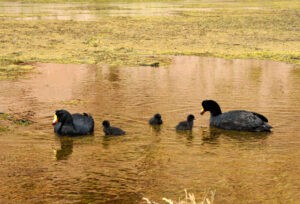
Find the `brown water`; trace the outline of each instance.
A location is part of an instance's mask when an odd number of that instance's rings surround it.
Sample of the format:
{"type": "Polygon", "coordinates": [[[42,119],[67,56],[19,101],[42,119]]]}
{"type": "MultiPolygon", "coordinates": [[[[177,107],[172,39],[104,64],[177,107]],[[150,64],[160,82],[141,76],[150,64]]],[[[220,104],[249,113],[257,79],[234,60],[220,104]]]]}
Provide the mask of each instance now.
{"type": "Polygon", "coordinates": [[[33,112],[32,116],[33,124],[28,126],[18,126],[10,131],[0,132],[0,147],[1,151],[0,170],[0,203],[70,203],[76,202],[115,203],[142,203],[142,196],[163,204],[162,197],[171,198],[175,201],[184,197],[184,188],[195,194],[196,200],[200,201],[207,191],[216,190],[215,203],[295,203],[300,201],[300,165],[299,161],[300,155],[299,123],[300,117],[300,70],[288,64],[267,61],[245,60],[227,60],[211,58],[185,57],[175,57],[172,65],[168,68],[139,67],[135,68],[114,68],[79,65],[37,64],[37,72],[32,74],[27,79],[0,82],[0,112],[15,113],[33,112]],[[245,109],[259,112],[268,117],[270,123],[274,128],[272,134],[260,134],[231,132],[211,130],[208,126],[209,114],[200,117],[201,101],[209,98],[217,100],[224,111],[235,109],[245,109]],[[75,138],[60,138],[54,134],[51,124],[53,112],[62,108],[75,112],[90,112],[96,121],[94,136],[75,138]],[[104,137],[101,125],[103,119],[109,119],[113,125],[118,126],[127,131],[127,136],[108,138],[104,137]],[[191,133],[176,133],[174,126],[191,113],[196,116],[195,127],[191,133]],[[156,112],[162,113],[164,124],[159,131],[148,126],[147,121],[156,112]]]}

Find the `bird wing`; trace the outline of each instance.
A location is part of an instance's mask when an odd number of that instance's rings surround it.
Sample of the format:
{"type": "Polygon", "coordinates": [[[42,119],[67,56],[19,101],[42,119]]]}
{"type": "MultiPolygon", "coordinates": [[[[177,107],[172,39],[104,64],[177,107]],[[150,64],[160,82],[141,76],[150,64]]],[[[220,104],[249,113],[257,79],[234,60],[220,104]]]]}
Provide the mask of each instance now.
{"type": "Polygon", "coordinates": [[[85,134],[93,132],[94,128],[94,121],[92,117],[90,115],[84,114],[82,115],[77,113],[72,115],[73,119],[73,123],[76,130],[77,131],[85,134]]]}
{"type": "Polygon", "coordinates": [[[232,111],[226,112],[216,117],[212,118],[211,122],[214,123],[211,125],[225,129],[234,130],[242,130],[253,131],[260,126],[264,124],[264,120],[261,119],[258,115],[248,111],[240,110],[236,110],[238,111],[232,111]]]}
{"type": "Polygon", "coordinates": [[[268,119],[264,116],[258,113],[254,112],[251,112],[262,120],[262,121],[267,122],[268,122],[268,119]]]}

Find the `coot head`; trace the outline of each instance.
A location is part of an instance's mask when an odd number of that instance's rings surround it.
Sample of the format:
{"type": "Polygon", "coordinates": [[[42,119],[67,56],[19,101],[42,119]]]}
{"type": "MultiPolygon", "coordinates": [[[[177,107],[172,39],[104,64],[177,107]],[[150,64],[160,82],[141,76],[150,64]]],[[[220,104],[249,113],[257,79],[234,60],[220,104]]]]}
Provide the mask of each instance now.
{"type": "Polygon", "coordinates": [[[192,115],[188,115],[187,120],[189,122],[194,121],[192,120],[196,120],[195,119],[194,115],[190,114],[192,115]]]}
{"type": "Polygon", "coordinates": [[[159,119],[161,119],[161,115],[158,113],[154,115],[154,118],[159,119]]]}
{"type": "Polygon", "coordinates": [[[54,125],[58,123],[59,122],[63,124],[68,123],[72,123],[73,121],[72,116],[68,111],[61,109],[63,110],[56,110],[55,115],[54,113],[54,118],[52,124],[54,125]]]}
{"type": "Polygon", "coordinates": [[[107,128],[110,127],[110,122],[108,120],[104,120],[102,123],[103,127],[107,128]]]}
{"type": "Polygon", "coordinates": [[[211,112],[212,116],[216,116],[220,114],[222,114],[221,108],[220,107],[216,101],[212,100],[206,100],[202,101],[202,107],[203,107],[200,114],[202,115],[207,111],[211,112]]]}

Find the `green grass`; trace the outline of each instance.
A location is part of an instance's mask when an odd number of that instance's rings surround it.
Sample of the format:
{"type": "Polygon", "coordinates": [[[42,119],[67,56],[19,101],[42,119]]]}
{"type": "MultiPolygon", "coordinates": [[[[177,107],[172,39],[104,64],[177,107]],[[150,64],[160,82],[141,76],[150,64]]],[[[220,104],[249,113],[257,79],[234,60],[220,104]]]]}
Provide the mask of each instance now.
{"type": "MultiPolygon", "coordinates": [[[[185,55],[208,56],[227,58],[239,58],[268,59],[296,64],[300,65],[300,23],[299,19],[300,5],[299,1],[273,1],[269,0],[261,1],[256,0],[250,1],[216,1],[196,1],[192,4],[187,4],[177,1],[177,7],[181,8],[175,15],[167,16],[141,16],[143,15],[121,17],[101,15],[96,21],[69,21],[47,20],[22,21],[5,18],[10,14],[1,14],[2,18],[0,33],[0,76],[5,76],[5,68],[9,74],[22,67],[15,61],[22,61],[27,63],[38,62],[72,63],[89,64],[107,64],[113,66],[135,66],[159,62],[161,67],[170,64],[172,55],[185,55]],[[187,11],[182,8],[212,8],[208,11],[187,11]]],[[[50,14],[38,14],[45,17],[50,14]]],[[[83,6],[79,3],[76,8],[83,6]]],[[[53,2],[51,1],[38,1],[42,2],[53,2]]]]}

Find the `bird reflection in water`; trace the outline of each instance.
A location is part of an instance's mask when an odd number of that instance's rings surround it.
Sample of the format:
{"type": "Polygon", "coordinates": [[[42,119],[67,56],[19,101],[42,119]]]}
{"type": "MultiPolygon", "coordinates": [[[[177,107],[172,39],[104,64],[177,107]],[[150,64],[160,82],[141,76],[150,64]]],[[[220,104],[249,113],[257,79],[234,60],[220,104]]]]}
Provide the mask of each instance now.
{"type": "Polygon", "coordinates": [[[176,131],[177,136],[181,138],[184,137],[186,138],[187,142],[187,144],[192,144],[194,137],[193,132],[192,130],[189,130],[185,131],[176,131]]]}
{"type": "Polygon", "coordinates": [[[239,142],[248,141],[265,140],[272,133],[268,132],[246,132],[238,131],[224,130],[212,127],[207,130],[203,131],[202,135],[203,135],[202,139],[203,143],[215,144],[219,143],[220,136],[222,139],[234,141],[239,142]]]}
{"type": "Polygon", "coordinates": [[[71,154],[72,154],[73,150],[73,139],[68,137],[61,137],[60,140],[61,145],[61,149],[59,149],[55,151],[56,159],[59,160],[64,160],[68,159],[71,154]]]}

